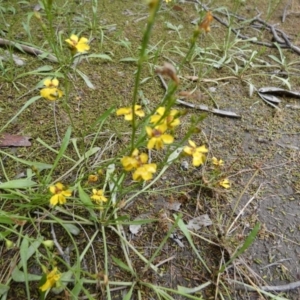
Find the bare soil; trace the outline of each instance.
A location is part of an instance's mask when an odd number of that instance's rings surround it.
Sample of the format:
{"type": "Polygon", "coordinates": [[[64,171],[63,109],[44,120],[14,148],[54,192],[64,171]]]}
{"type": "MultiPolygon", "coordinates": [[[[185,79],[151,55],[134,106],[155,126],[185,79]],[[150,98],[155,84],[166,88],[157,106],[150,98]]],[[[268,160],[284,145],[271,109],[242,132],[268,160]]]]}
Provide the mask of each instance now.
{"type": "MultiPolygon", "coordinates": [[[[215,283],[199,295],[206,299],[215,299],[219,268],[243,242],[256,223],[261,222],[261,228],[254,243],[222,276],[222,280],[235,279],[251,285],[266,286],[277,286],[299,281],[300,235],[299,211],[300,189],[300,130],[299,99],[283,96],[277,109],[262,100],[255,91],[249,95],[249,82],[257,89],[264,87],[277,87],[288,88],[276,76],[289,80],[292,90],[300,92],[299,83],[299,54],[289,48],[282,50],[286,58],[286,65],[275,64],[269,55],[279,56],[278,48],[241,42],[241,59],[233,58],[231,62],[218,69],[202,63],[201,57],[196,57],[193,62],[185,64],[180,72],[180,91],[190,91],[196,88],[195,96],[187,99],[190,103],[207,105],[213,109],[215,103],[222,109],[237,113],[242,118],[229,118],[208,113],[207,117],[199,127],[200,131],[194,138],[198,143],[207,143],[210,149],[209,156],[221,158],[225,161],[225,173],[232,183],[230,190],[218,188],[207,188],[204,183],[207,167],[183,169],[180,162],[171,167],[160,182],[155,183],[152,191],[135,200],[134,204],[125,208],[123,213],[133,218],[146,213],[160,221],[143,226],[137,236],[132,236],[126,227],[128,237],[136,248],[148,258],[152,255],[166,234],[159,204],[162,200],[172,202],[180,201],[184,221],[202,214],[208,214],[214,224],[198,233],[216,244],[210,244],[200,239],[194,239],[195,244],[204,260],[213,272],[209,273],[197,259],[185,239],[181,240],[185,247],[181,247],[171,239],[163,248],[155,263],[175,256],[161,267],[159,276],[150,271],[143,272],[144,265],[133,253],[131,258],[136,272],[142,274],[139,280],[173,288],[178,286],[195,287],[211,279],[215,283]],[[243,68],[243,50],[258,52],[257,57],[275,67],[255,67],[257,61],[238,76],[232,74],[236,64],[243,68]],[[199,75],[199,82],[190,82],[185,76],[199,75]],[[241,215],[228,232],[229,227],[241,211],[241,215]]],[[[90,90],[80,78],[74,78],[69,107],[73,120],[73,136],[82,140],[78,147],[85,148],[86,137],[94,131],[92,124],[98,116],[113,105],[117,107],[130,105],[133,91],[135,64],[119,61],[127,57],[137,57],[147,14],[146,6],[134,0],[121,1],[109,0],[99,3],[99,22],[100,26],[113,25],[104,31],[105,37],[102,45],[99,36],[95,35],[91,44],[92,51],[113,54],[113,62],[106,62],[94,59],[81,63],[80,68],[90,79],[97,89],[90,90]]],[[[159,79],[153,71],[153,67],[169,60],[178,65],[182,58],[174,51],[175,47],[186,47],[194,29],[192,21],[199,17],[193,3],[184,2],[176,6],[168,5],[159,13],[150,43],[155,49],[149,65],[145,65],[143,77],[151,77],[140,87],[151,108],[158,104],[165,92],[159,79]],[[184,26],[179,35],[166,27],[165,21],[184,26]]],[[[53,121],[53,110],[48,101],[41,100],[26,110],[4,131],[14,134],[20,134],[32,137],[32,146],[28,148],[11,148],[5,150],[25,159],[52,163],[53,153],[42,148],[35,140],[39,137],[58,148],[56,126],[61,137],[71,123],[64,107],[56,105],[57,126],[53,121]]],[[[241,5],[235,5],[228,1],[211,1],[209,9],[222,20],[227,22],[228,18],[218,7],[227,6],[229,12],[248,19],[253,18],[259,14],[262,20],[281,29],[295,45],[300,47],[300,17],[297,13],[297,3],[287,9],[286,19],[282,23],[282,16],[288,1],[262,1],[250,0],[241,5]]],[[[32,90],[41,78],[35,75],[22,77],[12,83],[0,77],[0,103],[1,109],[0,126],[4,125],[28,99],[20,96],[32,90]]],[[[5,38],[27,42],[28,37],[22,28],[21,22],[32,9],[32,5],[14,3],[20,20],[8,14],[4,17],[13,20],[5,38]]],[[[116,147],[129,142],[130,127],[125,128],[123,121],[112,116],[103,133],[103,140],[98,140],[99,146],[113,133],[116,147]]],[[[215,20],[211,26],[211,33],[199,37],[199,45],[204,49],[215,43],[223,46],[229,28],[215,20]]],[[[273,34],[265,27],[255,29],[237,18],[232,17],[232,28],[239,28],[241,33],[267,43],[273,43],[273,34]]],[[[57,19],[56,24],[64,35],[68,36],[71,30],[77,29],[74,19],[87,13],[81,4],[69,7],[73,28],[61,22],[58,0],[57,19]]],[[[238,286],[230,285],[228,299],[265,299],[255,292],[243,291],[238,286]]],[[[15,54],[26,60],[26,65],[15,70],[16,75],[48,63],[14,50],[15,54]]],[[[112,233],[107,238],[111,255],[123,259],[117,237],[112,233]]],[[[24,170],[24,166],[16,166],[12,160],[3,156],[2,160],[9,175],[14,177],[24,170]]],[[[120,269],[111,261],[110,280],[131,280],[131,276],[120,269]]],[[[23,284],[12,284],[8,299],[26,299],[23,284]]],[[[191,116],[199,116],[200,110],[187,109],[178,137],[185,133],[191,116]]],[[[100,268],[103,261],[103,250],[101,237],[93,245],[100,268]]],[[[32,43],[41,46],[42,32],[37,25],[32,27],[32,43]]],[[[76,237],[80,249],[84,249],[87,237],[93,234],[94,228],[86,228],[86,233],[76,237]]],[[[1,250],[0,267],[4,269],[15,252],[1,250]]],[[[300,298],[300,288],[278,293],[283,297],[295,300],[300,298]]],[[[87,286],[96,299],[104,299],[102,287],[87,286]]],[[[71,243],[65,233],[57,227],[56,232],[65,248],[71,243]]],[[[84,268],[92,273],[94,266],[93,256],[91,252],[91,261],[85,261],[84,268]]],[[[45,237],[51,239],[50,228],[44,225],[41,229],[45,237]]],[[[117,153],[115,145],[104,154],[104,159],[117,153]]],[[[150,290],[143,290],[144,299],[156,299],[150,290]]],[[[114,299],[122,299],[126,291],[114,291],[114,299]]],[[[31,262],[30,273],[39,273],[36,262],[31,262]]],[[[65,180],[71,184],[77,177],[75,171],[65,180]]],[[[33,293],[37,286],[31,285],[34,300],[39,296],[33,293]]],[[[218,54],[227,50],[221,47],[215,50],[218,54]]],[[[234,41],[236,37],[233,32],[228,40],[234,41]]],[[[225,287],[219,286],[222,291],[226,295],[225,287]]],[[[67,160],[61,169],[69,166],[67,160]]],[[[60,295],[51,299],[63,299],[60,295]]],[[[175,295],[175,299],[184,299],[175,295]]]]}

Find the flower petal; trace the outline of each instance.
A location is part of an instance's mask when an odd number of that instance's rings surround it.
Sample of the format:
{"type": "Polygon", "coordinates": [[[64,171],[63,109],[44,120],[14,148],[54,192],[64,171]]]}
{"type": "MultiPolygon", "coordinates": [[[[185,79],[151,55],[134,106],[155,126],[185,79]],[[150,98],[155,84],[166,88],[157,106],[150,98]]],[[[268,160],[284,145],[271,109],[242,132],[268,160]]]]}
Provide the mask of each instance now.
{"type": "Polygon", "coordinates": [[[153,149],[156,143],[156,138],[152,138],[148,141],[147,146],[148,149],[153,149]]]}
{"type": "Polygon", "coordinates": [[[163,134],[161,137],[162,141],[166,144],[170,144],[173,143],[174,139],[174,137],[172,135],[168,134],[163,134]]]}
{"type": "Polygon", "coordinates": [[[53,78],[51,82],[52,86],[57,87],[58,87],[59,83],[58,79],[54,78],[53,78]]]}
{"type": "Polygon", "coordinates": [[[191,140],[188,141],[191,147],[196,148],[196,146],[195,142],[194,142],[191,140]]]}
{"type": "Polygon", "coordinates": [[[187,146],[185,146],[183,150],[186,154],[191,155],[193,155],[194,151],[195,150],[191,147],[187,146]]]}
{"type": "Polygon", "coordinates": [[[131,109],[129,108],[123,107],[125,108],[121,108],[116,111],[117,116],[121,115],[125,115],[129,113],[130,113],[131,109]]]}
{"type": "Polygon", "coordinates": [[[45,79],[43,82],[44,86],[49,87],[50,87],[52,82],[51,79],[47,78],[49,79],[45,79]]]}
{"type": "Polygon", "coordinates": [[[77,35],[73,34],[72,34],[70,38],[72,42],[78,43],[78,39],[79,39],[77,35]]]}
{"type": "Polygon", "coordinates": [[[50,205],[52,206],[56,206],[58,204],[59,200],[59,196],[57,194],[53,195],[50,199],[50,205]]]}

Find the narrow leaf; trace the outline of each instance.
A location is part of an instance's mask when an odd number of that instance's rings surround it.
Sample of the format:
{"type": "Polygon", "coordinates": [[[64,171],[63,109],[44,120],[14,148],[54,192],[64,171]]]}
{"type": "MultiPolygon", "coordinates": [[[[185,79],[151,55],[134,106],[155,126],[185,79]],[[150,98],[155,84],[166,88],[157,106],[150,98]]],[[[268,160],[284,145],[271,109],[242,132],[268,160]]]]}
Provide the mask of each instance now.
{"type": "Polygon", "coordinates": [[[75,69],[78,74],[85,82],[88,87],[92,89],[95,89],[95,87],[89,79],[87,75],[84,74],[84,73],[77,69],[75,69]]]}
{"type": "Polygon", "coordinates": [[[244,252],[251,246],[255,239],[260,228],[260,223],[257,223],[246,239],[243,245],[237,250],[236,251],[228,262],[220,269],[219,273],[222,273],[229,264],[244,252]]]}
{"type": "Polygon", "coordinates": [[[15,180],[11,180],[7,182],[1,183],[0,184],[0,189],[19,189],[31,187],[37,184],[33,181],[29,179],[17,179],[15,180]]]}
{"type": "Polygon", "coordinates": [[[123,262],[119,259],[113,256],[112,257],[113,261],[121,268],[132,274],[133,274],[132,270],[123,262]]]}

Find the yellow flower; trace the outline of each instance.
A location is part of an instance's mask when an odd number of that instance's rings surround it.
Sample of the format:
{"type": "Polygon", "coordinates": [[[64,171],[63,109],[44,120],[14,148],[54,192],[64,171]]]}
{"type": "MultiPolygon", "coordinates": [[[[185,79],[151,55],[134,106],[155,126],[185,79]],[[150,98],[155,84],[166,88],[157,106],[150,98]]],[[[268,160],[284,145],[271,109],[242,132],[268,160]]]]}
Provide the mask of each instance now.
{"type": "Polygon", "coordinates": [[[226,178],[225,179],[219,182],[219,185],[225,188],[226,189],[230,188],[231,184],[229,180],[226,178]]]}
{"type": "Polygon", "coordinates": [[[133,180],[140,181],[138,180],[142,180],[146,181],[152,179],[153,175],[156,171],[157,166],[156,165],[155,163],[150,163],[152,164],[145,164],[138,168],[137,168],[133,174],[133,180]]]}
{"type": "Polygon", "coordinates": [[[219,160],[215,157],[213,157],[212,160],[213,165],[214,165],[218,167],[219,167],[224,165],[224,161],[221,159],[219,160]]]}
{"type": "Polygon", "coordinates": [[[180,124],[179,115],[179,114],[178,110],[171,110],[169,114],[165,116],[165,112],[166,108],[164,107],[159,107],[156,111],[156,112],[150,119],[150,123],[154,124],[155,125],[162,124],[166,124],[168,129],[172,129],[180,124]]]}
{"type": "Polygon", "coordinates": [[[62,97],[63,96],[63,92],[62,91],[58,89],[59,81],[55,78],[51,79],[48,79],[44,80],[43,85],[44,83],[45,88],[41,89],[40,94],[42,97],[52,101],[57,100],[57,99],[62,97]]]}
{"type": "Polygon", "coordinates": [[[193,156],[193,165],[197,167],[198,166],[202,165],[205,161],[206,157],[205,153],[209,152],[205,145],[198,147],[196,145],[192,140],[189,140],[189,142],[190,146],[185,146],[183,150],[186,154],[193,156]]]}
{"type": "Polygon", "coordinates": [[[147,164],[148,160],[148,154],[144,153],[139,154],[139,150],[138,149],[134,149],[134,150],[131,155],[132,156],[126,156],[121,159],[121,162],[123,166],[126,171],[130,171],[135,170],[133,174],[133,180],[139,181],[140,180],[148,180],[152,179],[153,175],[156,171],[156,164],[152,163],[151,164],[147,164]]]}
{"type": "Polygon", "coordinates": [[[90,48],[90,46],[88,44],[88,39],[84,37],[81,37],[79,41],[79,39],[77,35],[72,34],[70,38],[65,40],[65,42],[67,42],[70,49],[71,49],[72,53],[78,52],[81,53],[88,51],[90,48]]]}
{"type": "Polygon", "coordinates": [[[92,174],[88,176],[88,182],[91,183],[97,182],[99,178],[98,175],[97,175],[92,174]]]}
{"type": "Polygon", "coordinates": [[[174,139],[174,138],[172,135],[164,133],[167,129],[167,127],[164,123],[163,125],[155,126],[157,127],[153,128],[147,126],[146,129],[147,134],[150,139],[149,140],[147,146],[148,149],[152,149],[154,148],[158,150],[163,148],[164,144],[169,144],[173,143],[174,139]]]}
{"type": "MultiPolygon", "coordinates": [[[[132,107],[125,107],[117,110],[117,113],[116,111],[117,116],[124,115],[125,120],[130,121],[133,119],[132,107]]],[[[145,115],[145,114],[141,108],[141,106],[139,105],[135,105],[134,108],[134,114],[140,117],[144,117],[145,115]]]]}
{"type": "Polygon", "coordinates": [[[57,205],[58,204],[62,204],[66,203],[66,197],[70,197],[71,196],[71,192],[70,190],[66,190],[64,185],[63,184],[59,182],[53,186],[50,186],[49,189],[52,194],[54,194],[55,195],[51,197],[50,201],[50,205],[53,206],[57,205]]]}
{"type": "Polygon", "coordinates": [[[199,28],[200,30],[204,30],[206,33],[210,32],[211,28],[210,30],[210,24],[213,20],[213,16],[211,12],[209,10],[206,14],[206,15],[203,21],[199,24],[199,28]]]}
{"type": "Polygon", "coordinates": [[[173,1],[171,0],[165,0],[166,3],[173,1]]]}
{"type": "Polygon", "coordinates": [[[121,159],[121,163],[126,171],[130,171],[139,167],[140,164],[143,163],[147,162],[148,158],[147,154],[142,153],[144,154],[139,155],[139,151],[138,149],[134,149],[134,150],[131,155],[132,156],[125,156],[121,159]]]}
{"type": "Polygon", "coordinates": [[[56,266],[50,273],[49,271],[46,278],[46,282],[40,287],[40,289],[42,292],[46,291],[54,286],[59,280],[61,276],[58,271],[56,266]]]}
{"type": "Polygon", "coordinates": [[[92,189],[93,193],[91,197],[92,200],[98,204],[102,204],[102,202],[107,202],[108,200],[104,195],[104,193],[102,189],[100,190],[92,189]]]}

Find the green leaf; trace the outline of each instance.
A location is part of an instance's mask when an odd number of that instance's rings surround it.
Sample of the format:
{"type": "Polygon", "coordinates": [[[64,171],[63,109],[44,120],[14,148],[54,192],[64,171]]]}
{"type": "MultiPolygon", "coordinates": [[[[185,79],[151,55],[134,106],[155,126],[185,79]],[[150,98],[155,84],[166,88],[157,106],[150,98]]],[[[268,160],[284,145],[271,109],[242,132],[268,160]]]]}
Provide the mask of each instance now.
{"type": "Polygon", "coordinates": [[[129,57],[121,59],[120,58],[119,62],[136,62],[139,60],[137,58],[129,57]]]}
{"type": "Polygon", "coordinates": [[[89,207],[93,207],[93,203],[90,197],[82,188],[80,184],[80,183],[76,186],[78,187],[79,197],[81,201],[84,205],[84,206],[89,207]]]}
{"type": "MultiPolygon", "coordinates": [[[[196,248],[193,242],[189,231],[184,223],[181,218],[178,221],[178,226],[181,230],[187,239],[195,253],[199,259],[205,267],[210,274],[211,272],[209,268],[208,268],[203,259],[200,255],[198,250],[196,248]]],[[[177,217],[175,214],[174,216],[177,218],[177,217]]]]}
{"type": "MultiPolygon", "coordinates": [[[[16,282],[25,282],[25,276],[24,272],[20,271],[18,267],[15,267],[15,268],[12,273],[12,279],[16,282]]],[[[28,281],[38,281],[42,278],[41,277],[40,275],[30,274],[26,274],[26,277],[28,281]]]]}
{"type": "Polygon", "coordinates": [[[80,233],[80,229],[76,226],[74,224],[66,223],[65,225],[64,223],[64,228],[65,228],[72,234],[76,236],[77,235],[80,233]]]}
{"type": "Polygon", "coordinates": [[[50,178],[53,171],[54,171],[60,160],[63,156],[69,144],[70,140],[70,138],[72,130],[71,126],[69,126],[62,141],[61,146],[55,160],[51,170],[47,176],[46,180],[44,181],[48,182],[50,178]]]}
{"type": "Polygon", "coordinates": [[[177,286],[178,292],[182,293],[189,294],[195,293],[202,290],[208,286],[212,284],[213,283],[209,281],[199,286],[193,288],[189,288],[181,286],[177,286]]]}
{"type": "Polygon", "coordinates": [[[7,156],[8,156],[16,161],[29,166],[35,168],[39,171],[41,171],[47,169],[51,169],[53,165],[48,164],[44,163],[29,161],[18,158],[15,156],[0,150],[0,154],[1,153],[7,156]]]}
{"type": "Polygon", "coordinates": [[[29,238],[27,234],[23,239],[20,248],[20,257],[21,261],[20,262],[22,266],[24,273],[24,278],[26,289],[27,296],[29,297],[30,294],[28,280],[27,263],[27,253],[29,246],[29,238]]]}
{"type": "Polygon", "coordinates": [[[77,69],[75,69],[78,74],[85,82],[88,87],[92,89],[95,89],[95,87],[91,82],[89,79],[84,73],[77,69]]]}
{"type": "MultiPolygon", "coordinates": [[[[27,249],[26,254],[24,251],[24,255],[27,255],[23,257],[26,257],[26,261],[33,255],[41,244],[42,241],[40,240],[35,240],[35,241],[31,243],[31,245],[27,249]]],[[[23,267],[22,266],[21,261],[18,265],[19,268],[23,267]]]]}
{"type": "Polygon", "coordinates": [[[111,57],[109,55],[105,54],[91,54],[87,56],[89,57],[87,58],[98,58],[106,60],[112,61],[111,57]]]}
{"type": "Polygon", "coordinates": [[[29,179],[17,179],[15,180],[11,180],[7,182],[1,183],[0,184],[0,189],[19,189],[31,187],[37,184],[33,181],[29,179]]]}
{"type": "Polygon", "coordinates": [[[0,296],[1,296],[6,293],[8,292],[6,291],[8,291],[10,287],[7,285],[0,283],[0,296]]]}
{"type": "Polygon", "coordinates": [[[36,72],[48,72],[54,69],[53,68],[53,67],[49,65],[45,65],[45,66],[40,67],[33,71],[36,72]]]}
{"type": "Polygon", "coordinates": [[[132,299],[132,295],[135,284],[132,284],[130,289],[127,294],[123,297],[123,300],[131,300],[132,299]]]}
{"type": "Polygon", "coordinates": [[[113,256],[112,257],[113,261],[121,268],[132,274],[134,274],[134,272],[123,262],[119,259],[113,256]]]}
{"type": "MultiPolygon", "coordinates": [[[[20,220],[20,222],[28,220],[28,218],[22,216],[11,214],[7,214],[4,212],[0,211],[0,224],[17,224],[20,220]]],[[[0,195],[0,200],[1,198],[1,193],[0,195]]]]}
{"type": "Polygon", "coordinates": [[[235,252],[229,261],[220,269],[219,273],[222,273],[225,269],[230,263],[244,252],[251,246],[255,239],[260,228],[260,223],[257,223],[246,239],[243,245],[238,249],[235,252]]]}
{"type": "MultiPolygon", "coordinates": [[[[111,107],[102,114],[95,122],[95,124],[102,123],[110,116],[115,109],[114,105],[113,107],[111,107]]],[[[94,127],[94,124],[93,125],[94,127]]]]}

